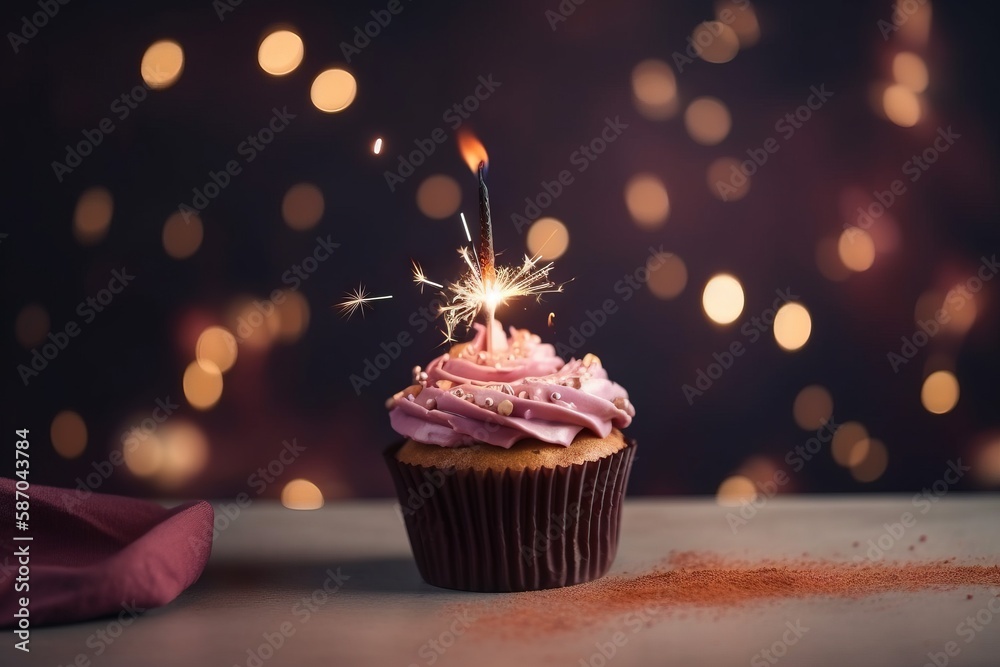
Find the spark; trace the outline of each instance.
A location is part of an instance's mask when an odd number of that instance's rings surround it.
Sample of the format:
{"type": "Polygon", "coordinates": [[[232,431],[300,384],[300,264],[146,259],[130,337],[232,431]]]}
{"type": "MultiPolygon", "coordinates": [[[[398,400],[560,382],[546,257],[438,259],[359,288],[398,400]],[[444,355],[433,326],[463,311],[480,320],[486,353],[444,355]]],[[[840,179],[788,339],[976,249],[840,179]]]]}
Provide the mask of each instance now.
{"type": "Polygon", "coordinates": [[[490,315],[500,306],[515,298],[533,296],[540,301],[542,294],[562,292],[562,285],[557,285],[548,278],[554,266],[551,262],[538,267],[539,256],[532,258],[526,255],[521,266],[496,266],[494,279],[488,281],[484,280],[477,263],[473,261],[470,249],[463,247],[458,251],[469,269],[465,274],[445,288],[448,303],[440,309],[444,317],[446,340],[453,341],[456,328],[460,325],[470,326],[484,308],[490,315]]]}
{"type": "Polygon", "coordinates": [[[383,141],[381,137],[376,139],[373,147],[373,151],[376,155],[380,154],[382,147],[383,141]]]}
{"type": "Polygon", "coordinates": [[[370,296],[363,284],[359,283],[359,287],[351,291],[347,292],[341,302],[336,305],[341,309],[342,313],[345,317],[350,318],[355,312],[359,310],[364,318],[364,308],[372,308],[369,302],[380,300],[391,299],[393,295],[375,296],[370,296]]]}
{"type": "Polygon", "coordinates": [[[548,316],[548,321],[547,323],[550,328],[552,327],[555,319],[555,314],[554,312],[550,312],[548,316]]]}
{"type": "Polygon", "coordinates": [[[429,285],[438,288],[443,289],[444,285],[432,281],[427,278],[418,262],[411,260],[413,265],[413,277],[414,282],[420,285],[422,294],[424,285],[429,285]]]}
{"type": "Polygon", "coordinates": [[[471,243],[471,236],[467,222],[463,212],[460,212],[460,215],[463,225],[467,237],[467,241],[471,243]]]}

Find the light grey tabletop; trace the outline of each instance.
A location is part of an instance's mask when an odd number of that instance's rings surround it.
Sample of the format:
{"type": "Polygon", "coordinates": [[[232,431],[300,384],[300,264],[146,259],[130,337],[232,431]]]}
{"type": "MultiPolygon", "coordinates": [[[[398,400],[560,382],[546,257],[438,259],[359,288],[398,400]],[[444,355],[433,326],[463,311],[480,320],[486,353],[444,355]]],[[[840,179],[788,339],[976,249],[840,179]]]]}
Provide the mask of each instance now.
{"type": "MultiPolygon", "coordinates": [[[[199,582],[169,606],[144,613],[127,627],[116,627],[113,619],[35,630],[30,657],[8,664],[143,667],[174,665],[193,667],[355,666],[548,665],[625,667],[635,665],[932,665],[930,654],[960,667],[1000,665],[1000,603],[995,614],[987,606],[994,592],[984,588],[942,592],[894,593],[863,601],[828,598],[796,599],[743,607],[720,615],[704,609],[670,616],[630,634],[609,661],[599,651],[617,628],[562,633],[541,639],[503,640],[487,633],[461,632],[464,621],[455,618],[454,603],[488,599],[492,596],[439,590],[420,581],[401,522],[389,501],[340,503],[315,511],[294,511],[261,501],[244,510],[218,534],[208,568],[199,582]],[[778,658],[760,653],[782,637],[790,622],[810,629],[778,658]],[[967,641],[956,628],[977,611],[982,628],[967,641]],[[956,641],[961,652],[950,657],[940,653],[948,641],[956,641]]],[[[707,551],[753,559],[802,556],[848,560],[909,511],[918,522],[892,543],[886,558],[920,560],[957,556],[1000,562],[1000,498],[948,495],[921,514],[910,497],[774,498],[734,534],[726,518],[727,511],[709,500],[629,499],[626,504],[621,547],[612,573],[655,565],[671,550],[707,551]]]]}

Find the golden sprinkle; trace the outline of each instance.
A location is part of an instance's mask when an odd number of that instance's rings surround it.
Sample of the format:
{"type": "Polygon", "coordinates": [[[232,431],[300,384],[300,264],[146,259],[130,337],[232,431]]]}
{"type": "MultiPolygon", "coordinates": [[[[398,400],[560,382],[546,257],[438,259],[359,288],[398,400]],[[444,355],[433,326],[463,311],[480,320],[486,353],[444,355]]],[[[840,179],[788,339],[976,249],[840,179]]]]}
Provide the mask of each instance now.
{"type": "Polygon", "coordinates": [[[511,414],[513,410],[513,405],[511,401],[505,399],[499,404],[497,408],[498,412],[502,415],[507,416],[511,414]]]}

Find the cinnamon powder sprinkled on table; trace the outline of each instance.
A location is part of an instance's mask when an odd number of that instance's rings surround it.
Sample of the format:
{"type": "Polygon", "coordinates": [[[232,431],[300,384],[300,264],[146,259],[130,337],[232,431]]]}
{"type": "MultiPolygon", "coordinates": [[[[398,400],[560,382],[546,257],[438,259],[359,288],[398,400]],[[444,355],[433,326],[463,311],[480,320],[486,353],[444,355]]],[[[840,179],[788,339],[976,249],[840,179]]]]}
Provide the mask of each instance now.
{"type": "Polygon", "coordinates": [[[527,636],[580,629],[632,614],[651,622],[688,609],[726,610],[746,605],[814,597],[860,599],[887,593],[953,589],[974,586],[1000,586],[1000,565],[958,565],[951,559],[917,563],[847,563],[800,559],[757,561],[730,560],[715,554],[684,552],[672,554],[661,566],[640,574],[607,577],[594,582],[561,589],[497,596],[489,601],[461,606],[477,619],[476,627],[492,634],[527,636]]]}

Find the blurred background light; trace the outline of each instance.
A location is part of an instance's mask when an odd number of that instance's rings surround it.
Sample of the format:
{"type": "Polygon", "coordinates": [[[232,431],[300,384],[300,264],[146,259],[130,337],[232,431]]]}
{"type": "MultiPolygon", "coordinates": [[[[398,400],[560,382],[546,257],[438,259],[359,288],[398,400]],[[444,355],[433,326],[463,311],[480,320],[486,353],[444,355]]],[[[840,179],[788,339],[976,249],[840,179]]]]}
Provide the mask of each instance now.
{"type": "Polygon", "coordinates": [[[646,229],[654,229],[662,225],[666,220],[670,212],[669,198],[665,187],[660,179],[652,174],[643,173],[633,176],[626,185],[625,194],[626,206],[633,219],[639,227],[646,229]]]}
{"type": "Polygon", "coordinates": [[[183,390],[186,399],[191,406],[200,410],[206,410],[214,406],[221,397],[223,389],[223,379],[221,369],[210,361],[193,361],[187,367],[183,376],[183,390]]]}
{"type": "Polygon", "coordinates": [[[567,251],[569,243],[569,234],[566,225],[553,217],[545,217],[539,219],[530,226],[527,237],[528,255],[537,256],[546,261],[558,259],[567,251]]]}
{"type": "Polygon", "coordinates": [[[804,346],[809,339],[812,327],[811,317],[808,310],[799,303],[792,302],[782,305],[778,310],[774,319],[773,332],[776,342],[784,349],[790,351],[797,350],[804,346]]]}
{"type": "Polygon", "coordinates": [[[687,283],[688,277],[687,267],[681,258],[675,254],[659,252],[654,257],[654,262],[657,266],[649,272],[648,286],[651,293],[659,299],[668,300],[675,298],[682,293],[687,283]]]}
{"type": "Polygon", "coordinates": [[[852,477],[858,482],[867,483],[873,482],[879,479],[887,469],[888,461],[888,450],[880,440],[870,439],[857,443],[849,455],[848,460],[852,477]]]}
{"type": "Polygon", "coordinates": [[[310,98],[315,107],[321,111],[329,113],[334,113],[342,111],[352,104],[357,94],[357,84],[353,75],[342,69],[335,68],[323,71],[313,81],[310,92],[310,98]]]}
{"type": "Polygon", "coordinates": [[[677,113],[678,107],[676,78],[672,69],[668,64],[660,60],[650,59],[639,63],[633,68],[631,79],[634,102],[638,111],[646,118],[652,120],[665,120],[673,117],[677,113]]]}
{"type": "Polygon", "coordinates": [[[281,502],[287,509],[302,510],[313,510],[321,508],[324,504],[324,499],[321,491],[314,483],[300,478],[289,481],[283,488],[281,492],[281,502]]]}
{"type": "Polygon", "coordinates": [[[814,431],[819,429],[831,419],[833,412],[833,402],[832,397],[827,389],[820,385],[809,385],[800,390],[793,403],[793,416],[796,423],[799,427],[807,431],[814,431]]]}
{"type": "Polygon", "coordinates": [[[949,371],[941,370],[930,374],[924,381],[921,390],[921,403],[926,410],[934,414],[944,414],[951,411],[955,406],[959,399],[960,390],[958,381],[955,375],[949,371]]]}
{"type": "Polygon", "coordinates": [[[53,419],[50,428],[50,436],[53,447],[60,456],[67,459],[75,459],[83,453],[87,445],[88,435],[85,422],[77,412],[69,410],[60,411],[53,419]]]}
{"type": "Polygon", "coordinates": [[[150,88],[157,89],[167,88],[175,83],[181,75],[184,65],[184,56],[182,48],[177,42],[170,40],[162,40],[154,43],[147,48],[141,60],[140,71],[143,79],[150,88]]]}
{"type": "Polygon", "coordinates": [[[102,240],[108,234],[113,212],[113,200],[110,192],[105,187],[92,187],[83,192],[77,202],[73,219],[73,230],[76,238],[82,245],[93,245],[102,240]]]}
{"type": "Polygon", "coordinates": [[[729,26],[719,21],[707,21],[696,26],[690,37],[691,41],[699,51],[699,56],[707,62],[719,64],[728,62],[734,58],[740,49],[740,41],[734,30],[729,26]]]}
{"type": "Polygon", "coordinates": [[[15,336],[20,345],[26,349],[34,348],[45,340],[50,330],[51,323],[47,310],[39,304],[28,304],[19,311],[15,321],[15,336]]]}
{"type": "Polygon", "coordinates": [[[714,97],[701,97],[692,101],[684,113],[684,123],[690,137],[699,144],[713,146],[724,140],[729,133],[731,126],[731,117],[728,109],[724,103],[714,97]]]}
{"type": "Polygon", "coordinates": [[[311,183],[299,183],[289,188],[282,201],[282,216],[286,224],[291,228],[299,231],[311,229],[317,225],[323,215],[325,204],[322,192],[317,186],[311,183]]]}
{"type": "Polygon", "coordinates": [[[176,211],[167,218],[162,231],[162,244],[167,255],[175,259],[182,260],[191,257],[201,246],[203,239],[203,228],[201,220],[197,214],[189,213],[185,215],[176,211]]]}
{"type": "Polygon", "coordinates": [[[262,41],[258,49],[258,63],[265,72],[277,76],[285,75],[295,70],[303,60],[304,54],[304,45],[302,40],[296,33],[289,30],[277,30],[267,35],[262,41]]]}
{"type": "Polygon", "coordinates": [[[416,198],[418,208],[425,216],[435,219],[443,219],[451,217],[457,213],[461,202],[461,190],[454,178],[440,173],[426,178],[417,189],[416,198]]]}
{"type": "Polygon", "coordinates": [[[734,276],[727,274],[720,274],[713,277],[707,282],[702,295],[702,303],[705,314],[713,321],[719,324],[729,324],[736,320],[743,311],[744,303],[744,293],[742,285],[734,276]]]}
{"type": "Polygon", "coordinates": [[[235,336],[226,328],[219,326],[212,326],[207,328],[199,335],[196,345],[196,361],[212,363],[222,374],[231,369],[237,360],[238,352],[238,346],[235,336]]]}

